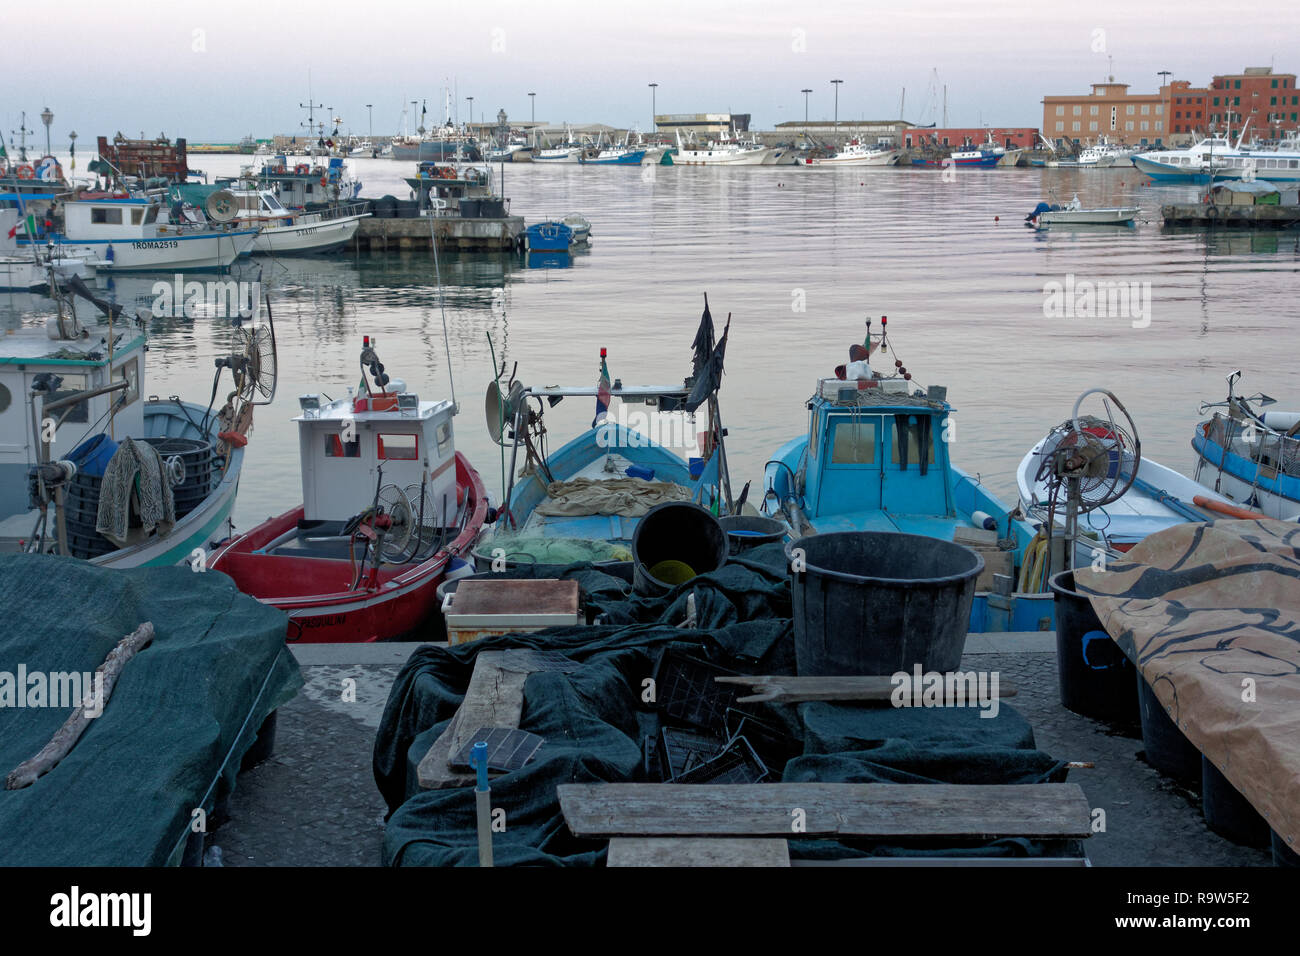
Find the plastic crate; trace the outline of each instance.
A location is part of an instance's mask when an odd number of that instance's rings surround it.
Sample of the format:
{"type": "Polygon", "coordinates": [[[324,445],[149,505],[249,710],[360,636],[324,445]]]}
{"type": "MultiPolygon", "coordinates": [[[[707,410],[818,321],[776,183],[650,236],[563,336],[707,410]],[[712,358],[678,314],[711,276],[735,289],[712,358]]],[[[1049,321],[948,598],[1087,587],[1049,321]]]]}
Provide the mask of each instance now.
{"type": "Polygon", "coordinates": [[[666,718],[712,731],[719,735],[726,734],[726,712],[733,705],[737,692],[735,686],[715,683],[714,677],[733,675],[737,673],[671,646],[662,655],[655,677],[656,697],[659,708],[666,718]]]}
{"type": "Polygon", "coordinates": [[[744,737],[736,737],[727,745],[726,749],[712,759],[686,772],[672,782],[681,784],[750,784],[763,782],[769,775],[768,769],[744,737]]]}
{"type": "Polygon", "coordinates": [[[715,758],[726,749],[728,741],[713,734],[685,728],[665,727],[659,732],[656,749],[658,764],[658,778],[664,782],[674,782],[683,775],[715,758]]]}

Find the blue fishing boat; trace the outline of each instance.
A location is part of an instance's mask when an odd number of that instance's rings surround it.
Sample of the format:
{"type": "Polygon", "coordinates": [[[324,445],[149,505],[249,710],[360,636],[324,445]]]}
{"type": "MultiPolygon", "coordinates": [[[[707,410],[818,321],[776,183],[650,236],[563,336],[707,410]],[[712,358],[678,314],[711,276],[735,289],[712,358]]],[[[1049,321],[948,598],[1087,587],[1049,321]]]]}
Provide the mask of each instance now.
{"type": "Polygon", "coordinates": [[[740,506],[732,497],[717,400],[727,333],[714,342],[712,319],[706,307],[696,339],[696,360],[693,374],[682,383],[663,385],[627,385],[609,376],[606,349],[602,349],[597,383],[585,386],[526,386],[521,382],[498,379],[489,384],[486,402],[487,424],[494,440],[510,449],[508,480],[497,526],[480,540],[475,553],[482,565],[500,548],[508,561],[563,565],[579,560],[630,561],[633,535],[640,519],[651,507],[668,502],[693,502],[716,514],[728,514],[740,506]],[[591,427],[549,455],[545,446],[544,411],[566,398],[595,399],[596,414],[591,427]],[[697,432],[694,412],[704,409],[706,421],[697,432]]]}
{"type": "Polygon", "coordinates": [[[555,221],[546,221],[529,226],[525,231],[525,242],[527,250],[540,252],[553,251],[562,251],[567,252],[574,241],[574,230],[563,222],[555,221]]]}
{"type": "Polygon", "coordinates": [[[1050,629],[1053,614],[1050,594],[1025,593],[1032,577],[1037,592],[1042,589],[1043,570],[1032,567],[1036,529],[974,477],[953,464],[949,456],[953,410],[942,386],[920,389],[898,361],[887,376],[870,369],[871,354],[888,355],[887,320],[882,318],[881,333],[874,335],[868,322],[867,344],[851,348],[849,363],[836,369],[836,375],[819,379],[809,403],[809,431],[779,447],[765,467],[762,514],[787,520],[797,535],[846,531],[877,531],[913,534],[978,546],[987,567],[978,584],[970,624],[973,631],[1050,629]]]}
{"type": "Polygon", "coordinates": [[[1005,152],[992,148],[966,148],[952,151],[949,155],[920,156],[912,158],[912,165],[927,168],[945,168],[952,166],[982,168],[992,168],[997,166],[1005,152]]]}
{"type": "Polygon", "coordinates": [[[634,148],[624,145],[613,145],[592,151],[579,154],[579,163],[586,165],[611,165],[640,166],[645,158],[647,152],[646,148],[634,148]]]}

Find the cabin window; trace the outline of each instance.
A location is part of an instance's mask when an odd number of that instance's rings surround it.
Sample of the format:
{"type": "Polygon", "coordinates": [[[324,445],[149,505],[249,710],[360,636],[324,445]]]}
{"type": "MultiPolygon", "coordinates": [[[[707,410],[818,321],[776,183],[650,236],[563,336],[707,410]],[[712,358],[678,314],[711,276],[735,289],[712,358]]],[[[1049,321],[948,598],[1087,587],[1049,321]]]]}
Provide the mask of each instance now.
{"type": "Polygon", "coordinates": [[[11,404],[12,400],[12,394],[6,385],[0,384],[0,413],[7,411],[11,404]]]}
{"type": "Polygon", "coordinates": [[[876,460],[876,445],[877,425],[876,421],[847,421],[836,425],[832,441],[831,464],[874,464],[876,460]]]}
{"type": "Polygon", "coordinates": [[[418,435],[412,434],[392,433],[394,434],[380,434],[378,438],[378,457],[382,460],[416,460],[418,456],[418,435]]]}
{"type": "Polygon", "coordinates": [[[157,217],[159,210],[159,206],[155,205],[152,205],[145,211],[144,224],[152,224],[156,222],[157,217]]]}
{"type": "Polygon", "coordinates": [[[130,404],[139,398],[139,358],[133,358],[114,369],[112,376],[113,382],[127,381],[127,388],[118,393],[115,399],[117,408],[122,408],[130,404]]]}
{"type": "Polygon", "coordinates": [[[131,224],[137,226],[142,224],[144,215],[144,210],[139,208],[135,208],[131,210],[131,224]]]}
{"type": "Polygon", "coordinates": [[[360,458],[360,442],[358,438],[347,442],[342,441],[341,433],[336,434],[328,434],[324,436],[325,452],[326,457],[353,458],[360,458]]]}
{"type": "MultiPolygon", "coordinates": [[[[87,386],[85,375],[63,374],[60,389],[50,393],[47,401],[52,402],[58,399],[65,398],[82,391],[86,390],[87,386]]],[[[83,401],[75,405],[57,410],[56,418],[67,415],[60,420],[69,423],[85,423],[89,421],[88,413],[89,407],[87,401],[83,401]]]]}
{"type": "Polygon", "coordinates": [[[439,458],[444,457],[451,447],[452,436],[452,432],[450,423],[444,423],[437,426],[436,433],[437,449],[439,458]]]}
{"type": "MultiPolygon", "coordinates": [[[[921,461],[921,433],[923,429],[919,418],[910,424],[905,421],[908,416],[898,416],[905,420],[896,422],[895,434],[891,449],[891,462],[897,465],[902,463],[903,459],[900,455],[900,450],[905,446],[906,452],[905,459],[909,467],[921,461]]],[[[929,436],[930,429],[925,427],[926,464],[933,464],[935,459],[934,443],[929,436]]]]}
{"type": "Polygon", "coordinates": [[[99,207],[91,209],[91,220],[92,224],[111,224],[120,225],[122,222],[122,210],[119,208],[105,208],[99,207]]]}

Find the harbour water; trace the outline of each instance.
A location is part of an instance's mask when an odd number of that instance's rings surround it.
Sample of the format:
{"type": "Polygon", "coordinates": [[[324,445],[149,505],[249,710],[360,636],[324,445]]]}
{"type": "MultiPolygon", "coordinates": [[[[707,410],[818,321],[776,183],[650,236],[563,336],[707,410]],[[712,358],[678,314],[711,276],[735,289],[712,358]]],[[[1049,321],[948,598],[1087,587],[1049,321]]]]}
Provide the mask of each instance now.
{"type": "MultiPolygon", "coordinates": [[[[499,501],[503,463],[483,424],[483,394],[493,374],[490,349],[527,384],[595,384],[601,346],[608,348],[610,375],[627,383],[675,383],[689,371],[690,347],[706,291],[719,328],[733,316],[721,399],[735,488],[752,478],[751,501],[758,502],[763,464],[777,446],[808,427],[804,399],[864,335],[864,318],[888,315],[891,350],[923,385],[944,384],[957,411],[953,460],[1010,499],[1019,458],[1049,429],[1067,417],[1077,394],[1095,385],[1113,389],[1136,418],[1145,454],[1186,473],[1192,469],[1190,439],[1200,400],[1222,400],[1225,375],[1240,367],[1246,393],[1263,390],[1287,408],[1300,406],[1300,307],[1294,294],[1300,239],[1288,232],[1168,232],[1158,225],[1161,203],[1196,201],[1198,186],[1149,186],[1136,170],[1038,169],[958,170],[952,182],[934,170],[881,169],[552,167],[506,165],[505,194],[529,223],[580,211],[593,223],[593,241],[566,269],[529,269],[522,254],[440,253],[457,400],[457,445],[478,466],[499,501]],[[1026,230],[1021,220],[1050,189],[1063,202],[1077,193],[1085,206],[1140,205],[1137,228],[1026,230]],[[1051,292],[1114,282],[1136,284],[1125,314],[1081,315],[1076,307],[1051,316],[1051,292]]],[[[359,379],[357,357],[363,334],[374,338],[389,372],[426,398],[449,394],[433,258],[426,250],[297,259],[260,259],[278,336],[280,376],[275,403],[257,410],[235,516],[241,530],[299,503],[297,396],[320,389],[336,398],[359,379]]],[[[207,401],[215,356],[225,353],[231,327],[223,319],[154,319],[147,391],[207,401]]],[[[407,196],[408,162],[356,160],[365,197],[407,196]]],[[[546,412],[552,449],[591,423],[592,404],[571,399],[546,412]]],[[[0,326],[48,315],[48,299],[0,292],[0,326]]],[[[130,308],[150,305],[160,276],[117,277],[110,293],[130,308]]],[[[194,157],[209,175],[234,173],[251,156],[194,157]]]]}

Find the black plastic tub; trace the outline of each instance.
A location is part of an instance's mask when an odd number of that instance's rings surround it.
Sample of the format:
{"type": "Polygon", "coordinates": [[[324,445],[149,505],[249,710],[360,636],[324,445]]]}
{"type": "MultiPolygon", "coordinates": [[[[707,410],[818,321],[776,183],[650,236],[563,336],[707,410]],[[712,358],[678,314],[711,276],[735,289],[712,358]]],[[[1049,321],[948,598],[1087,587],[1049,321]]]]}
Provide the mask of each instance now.
{"type": "Polygon", "coordinates": [[[1135,681],[1137,685],[1142,739],[1147,762],[1162,773],[1193,789],[1199,789],[1201,782],[1201,756],[1196,747],[1189,742],[1166,712],[1157,697],[1141,674],[1137,671],[1135,681]]]}
{"type": "Polygon", "coordinates": [[[481,218],[481,200],[463,198],[458,201],[459,213],[462,218],[481,218]]]}
{"type": "Polygon", "coordinates": [[[506,217],[506,204],[504,199],[483,199],[479,201],[479,216],[485,218],[492,218],[497,219],[506,217]]]}
{"type": "Polygon", "coordinates": [[[1202,803],[1204,816],[1207,826],[1217,834],[1237,844],[1257,848],[1269,848],[1271,829],[1264,819],[1209,759],[1202,756],[1202,803]]]}
{"type": "Polygon", "coordinates": [[[1055,607],[1058,681],[1061,704],[1070,711],[1093,719],[1136,726],[1140,720],[1134,676],[1137,670],[1104,629],[1087,596],[1074,590],[1074,571],[1067,570],[1054,575],[1050,582],[1055,607]]]}
{"type": "Polygon", "coordinates": [[[733,555],[757,546],[781,541],[789,530],[784,522],[771,518],[754,515],[733,515],[719,518],[718,522],[726,533],[729,546],[729,553],[733,555]]]}
{"type": "Polygon", "coordinates": [[[792,568],[792,592],[797,670],[800,675],[887,675],[921,666],[924,671],[954,671],[959,668],[967,634],[976,581],[985,564],[976,551],[955,543],[920,535],[880,532],[840,532],[802,537],[786,545],[792,568]]]}
{"type": "Polygon", "coordinates": [[[727,538],[716,517],[700,506],[685,502],[668,502],[652,508],[638,521],[633,537],[633,586],[637,593],[651,596],[665,593],[682,582],[683,575],[695,576],[716,570],[725,564],[728,556],[727,538]],[[682,573],[667,578],[666,561],[682,573]]]}

